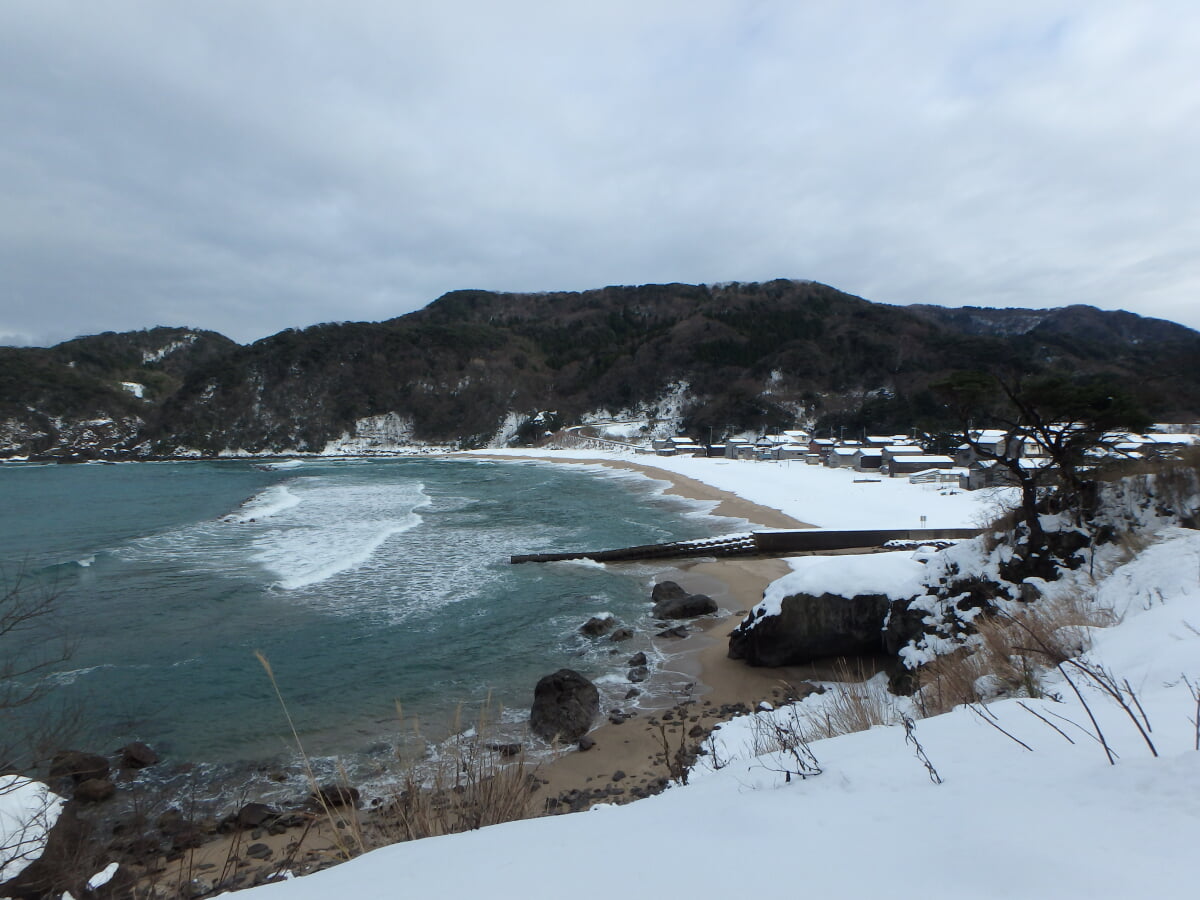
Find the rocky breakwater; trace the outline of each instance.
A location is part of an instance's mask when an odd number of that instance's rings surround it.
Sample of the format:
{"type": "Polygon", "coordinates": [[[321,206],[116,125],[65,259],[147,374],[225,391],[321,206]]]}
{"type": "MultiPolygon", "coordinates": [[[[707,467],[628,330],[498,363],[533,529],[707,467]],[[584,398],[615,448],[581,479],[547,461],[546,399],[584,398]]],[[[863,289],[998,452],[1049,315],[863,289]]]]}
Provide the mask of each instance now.
{"type": "Polygon", "coordinates": [[[884,630],[890,607],[896,599],[912,597],[922,592],[922,578],[926,571],[924,555],[908,551],[864,555],[798,558],[792,561],[794,572],[770,584],[762,600],[729,636],[729,656],[756,666],[801,665],[828,657],[880,655],[885,651],[884,630]]]}

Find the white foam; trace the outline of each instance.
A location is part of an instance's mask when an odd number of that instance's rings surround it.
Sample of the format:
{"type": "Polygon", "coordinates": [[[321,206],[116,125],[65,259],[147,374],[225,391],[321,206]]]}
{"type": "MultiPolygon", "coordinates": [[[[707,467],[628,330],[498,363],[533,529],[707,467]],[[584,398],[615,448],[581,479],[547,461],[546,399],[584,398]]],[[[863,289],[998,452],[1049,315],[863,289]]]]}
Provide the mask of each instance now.
{"type": "Polygon", "coordinates": [[[350,484],[318,477],[299,479],[292,483],[289,505],[275,510],[267,527],[254,537],[251,558],[276,577],[275,587],[288,591],[296,591],[325,581],[341,573],[359,568],[369,561],[390,538],[415,528],[424,521],[414,510],[429,504],[422,485],[414,482],[397,485],[375,484],[350,484]]]}
{"type": "Polygon", "coordinates": [[[320,583],[340,573],[357,568],[370,559],[389,538],[418,526],[423,521],[419,515],[411,513],[402,521],[398,521],[380,528],[343,528],[339,534],[333,535],[322,529],[316,529],[300,535],[292,533],[285,542],[274,542],[254,556],[255,560],[276,571],[291,571],[289,575],[279,579],[274,586],[289,591],[296,590],[320,583]]]}
{"type": "Polygon", "coordinates": [[[298,505],[302,500],[287,489],[286,485],[274,485],[246,501],[238,510],[223,517],[222,522],[234,524],[245,524],[262,520],[279,514],[298,505]]]}
{"type": "Polygon", "coordinates": [[[305,464],[304,460],[296,459],[290,459],[283,461],[263,464],[262,468],[269,470],[288,470],[298,468],[305,464]]]}
{"type": "Polygon", "coordinates": [[[47,677],[47,681],[56,686],[64,686],[72,684],[80,678],[98,670],[117,668],[112,664],[102,664],[62,672],[54,673],[47,677]]]}

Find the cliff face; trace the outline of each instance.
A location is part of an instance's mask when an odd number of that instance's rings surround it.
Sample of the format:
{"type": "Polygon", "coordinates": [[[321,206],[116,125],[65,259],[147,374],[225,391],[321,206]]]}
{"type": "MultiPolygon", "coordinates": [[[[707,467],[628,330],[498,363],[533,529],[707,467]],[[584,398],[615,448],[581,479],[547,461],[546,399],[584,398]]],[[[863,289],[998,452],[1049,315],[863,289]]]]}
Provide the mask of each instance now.
{"type": "Polygon", "coordinates": [[[737,430],[776,430],[797,422],[893,429],[936,418],[941,409],[927,387],[953,370],[1024,360],[1061,365],[1079,373],[1109,372],[1132,384],[1144,384],[1152,412],[1161,419],[1200,417],[1200,334],[1171,323],[1080,307],[1048,311],[910,309],[874,304],[821,284],[780,280],[763,284],[615,286],[581,293],[513,294],[457,290],[417,312],[381,323],[327,324],[280,333],[245,347],[211,333],[172,328],[80,339],[48,349],[0,349],[0,454],[96,452],[170,454],[186,448],[207,452],[323,451],[330,445],[369,444],[385,431],[411,441],[479,445],[504,430],[523,438],[538,435],[537,413],[553,410],[567,424],[599,411],[677,414],[679,424],[706,438],[737,430]],[[84,423],[102,421],[103,436],[82,437],[84,423]]]}

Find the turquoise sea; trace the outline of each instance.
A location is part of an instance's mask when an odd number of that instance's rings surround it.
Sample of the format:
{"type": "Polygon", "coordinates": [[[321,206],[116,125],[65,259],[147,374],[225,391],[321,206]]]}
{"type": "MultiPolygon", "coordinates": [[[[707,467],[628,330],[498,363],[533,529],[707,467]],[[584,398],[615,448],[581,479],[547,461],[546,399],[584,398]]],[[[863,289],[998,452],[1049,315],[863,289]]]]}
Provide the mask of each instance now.
{"type": "Polygon", "coordinates": [[[308,753],[342,759],[365,773],[380,773],[415,716],[431,735],[444,728],[460,703],[467,718],[490,696],[513,726],[525,717],[536,679],[563,666],[575,667],[624,695],[623,661],[644,639],[620,645],[584,639],[576,631],[589,616],[607,610],[630,626],[648,628],[648,589],[655,569],[582,563],[510,565],[511,553],[605,548],[708,536],[733,530],[736,523],[703,514],[703,506],[662,494],[662,483],[597,467],[461,458],[404,458],[383,460],[213,461],[70,465],[0,465],[0,561],[7,584],[20,574],[32,588],[53,591],[75,650],[53,677],[52,700],[73,702],[86,713],[77,744],[107,752],[135,738],[153,745],[173,766],[189,762],[224,771],[258,770],[290,757],[292,746],[277,697],[254,652],[267,656],[308,753]]]}

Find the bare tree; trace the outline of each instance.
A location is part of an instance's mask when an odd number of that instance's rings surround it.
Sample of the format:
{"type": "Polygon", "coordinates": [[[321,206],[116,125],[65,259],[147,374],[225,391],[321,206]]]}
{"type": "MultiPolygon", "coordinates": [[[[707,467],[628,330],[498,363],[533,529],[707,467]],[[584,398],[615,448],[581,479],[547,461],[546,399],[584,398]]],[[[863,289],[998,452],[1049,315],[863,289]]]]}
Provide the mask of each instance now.
{"type": "Polygon", "coordinates": [[[14,875],[41,852],[46,834],[56,815],[61,800],[41,784],[26,777],[46,761],[73,729],[77,717],[66,708],[32,711],[33,704],[46,701],[53,685],[48,677],[71,656],[72,644],[59,614],[59,593],[51,586],[35,582],[23,572],[10,579],[0,569],[0,874],[0,882],[14,875]]]}
{"type": "Polygon", "coordinates": [[[23,571],[8,579],[0,569],[0,773],[29,772],[45,762],[49,753],[57,749],[76,718],[62,709],[30,715],[29,706],[46,701],[53,687],[52,675],[73,653],[73,644],[60,614],[60,594],[53,585],[37,582],[23,571]]]}

